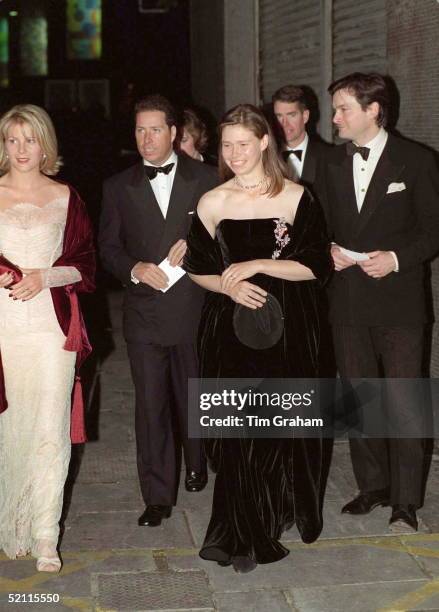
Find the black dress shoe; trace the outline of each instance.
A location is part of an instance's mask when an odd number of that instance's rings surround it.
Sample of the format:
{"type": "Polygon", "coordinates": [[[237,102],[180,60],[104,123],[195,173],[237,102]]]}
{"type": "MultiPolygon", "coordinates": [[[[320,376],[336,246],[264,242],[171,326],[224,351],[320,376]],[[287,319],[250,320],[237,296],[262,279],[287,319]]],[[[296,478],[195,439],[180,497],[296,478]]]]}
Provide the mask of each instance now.
{"type": "Polygon", "coordinates": [[[208,477],[206,472],[187,471],[185,479],[185,487],[187,491],[192,492],[198,492],[204,489],[207,483],[208,477]]]}
{"type": "Polygon", "coordinates": [[[408,527],[414,531],[418,531],[418,523],[416,513],[416,507],[413,505],[404,505],[398,504],[392,506],[392,514],[389,522],[390,530],[395,533],[402,532],[406,532],[408,527]]]}
{"type": "Polygon", "coordinates": [[[169,518],[172,510],[172,506],[164,505],[147,505],[144,512],[138,519],[138,526],[148,526],[152,527],[159,526],[163,518],[169,518]]]}
{"type": "Polygon", "coordinates": [[[386,487],[385,489],[378,490],[365,493],[361,493],[342,508],[341,512],[356,515],[368,514],[368,513],[378,506],[389,506],[389,491],[386,487]]]}
{"type": "Polygon", "coordinates": [[[232,559],[233,568],[235,572],[240,573],[248,573],[252,571],[257,568],[257,563],[247,556],[233,556],[232,559]]]}

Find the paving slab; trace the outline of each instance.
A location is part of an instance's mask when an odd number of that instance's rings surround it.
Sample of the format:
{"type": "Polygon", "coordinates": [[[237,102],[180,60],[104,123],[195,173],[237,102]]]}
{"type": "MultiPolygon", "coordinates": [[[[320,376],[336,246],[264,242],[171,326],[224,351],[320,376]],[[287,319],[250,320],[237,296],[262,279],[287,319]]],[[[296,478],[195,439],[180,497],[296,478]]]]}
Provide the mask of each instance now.
{"type": "Polygon", "coordinates": [[[244,587],[249,590],[255,588],[290,589],[296,587],[332,586],[338,584],[354,584],[363,582],[365,576],[373,582],[417,579],[418,580],[427,579],[426,575],[415,561],[406,551],[402,545],[397,554],[377,540],[375,545],[341,544],[337,542],[332,546],[310,546],[291,543],[290,555],[277,563],[258,566],[256,570],[247,575],[236,574],[231,567],[223,568],[212,562],[204,561],[193,556],[173,556],[169,558],[170,567],[184,569],[195,566],[206,569],[215,591],[239,591],[244,587]]]}
{"type": "Polygon", "coordinates": [[[80,462],[79,473],[76,482],[84,484],[97,483],[122,483],[128,480],[137,480],[136,456],[136,452],[134,443],[120,446],[119,444],[111,446],[111,453],[104,445],[97,443],[90,443],[83,454],[80,462]]]}
{"type": "MultiPolygon", "coordinates": [[[[291,590],[291,596],[294,607],[300,612],[351,612],[355,609],[355,612],[390,611],[397,612],[397,602],[404,599],[409,602],[408,594],[414,600],[414,593],[419,589],[428,585],[428,580],[412,580],[410,581],[403,581],[332,586],[313,588],[299,588],[291,590]]],[[[418,608],[398,608],[402,611],[419,609],[418,608]]],[[[434,610],[434,608],[423,607],[422,610],[434,610]]]]}
{"type": "Polygon", "coordinates": [[[103,548],[154,548],[193,547],[193,542],[184,515],[181,511],[174,511],[171,518],[163,522],[161,526],[153,528],[137,526],[137,519],[142,510],[138,511],[113,511],[94,513],[82,513],[78,515],[67,525],[62,542],[62,550],[99,550],[103,548]],[[81,534],[79,539],[77,534],[81,534]]]}
{"type": "Polygon", "coordinates": [[[406,539],[401,538],[405,545],[408,551],[418,563],[427,576],[436,580],[439,578],[439,537],[436,533],[431,539],[424,539],[414,536],[406,539]]]}
{"type": "Polygon", "coordinates": [[[103,512],[107,511],[130,510],[141,509],[143,504],[138,483],[135,479],[130,479],[120,483],[89,483],[85,484],[77,483],[75,485],[69,510],[69,521],[73,520],[73,516],[85,511],[92,512],[103,512]]]}
{"type": "Polygon", "coordinates": [[[282,591],[272,590],[251,590],[253,591],[226,593],[216,592],[214,598],[216,605],[216,609],[220,612],[241,612],[245,611],[258,612],[291,612],[292,609],[288,603],[285,595],[282,591]]]}
{"type": "MultiPolygon", "coordinates": [[[[33,612],[48,612],[50,609],[50,612],[71,612],[72,608],[70,606],[62,605],[55,603],[34,603],[29,601],[26,603],[8,603],[7,598],[0,596],[0,612],[8,612],[11,610],[23,611],[28,612],[31,610],[33,612]]],[[[87,612],[84,608],[83,611],[87,612]]]]}

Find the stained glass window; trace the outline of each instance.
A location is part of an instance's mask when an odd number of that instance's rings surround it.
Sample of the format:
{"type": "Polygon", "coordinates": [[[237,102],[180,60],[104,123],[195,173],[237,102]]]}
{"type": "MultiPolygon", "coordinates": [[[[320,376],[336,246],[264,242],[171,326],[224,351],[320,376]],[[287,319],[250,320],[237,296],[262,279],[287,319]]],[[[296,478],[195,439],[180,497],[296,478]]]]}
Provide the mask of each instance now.
{"type": "Polygon", "coordinates": [[[48,42],[48,30],[46,17],[23,17],[20,24],[20,61],[22,74],[26,76],[44,76],[48,74],[48,60],[47,56],[48,42]]]}
{"type": "Polygon", "coordinates": [[[67,55],[68,59],[77,60],[95,60],[100,59],[102,50],[101,29],[102,15],[101,0],[67,0],[67,55]]]}
{"type": "Polygon", "coordinates": [[[8,70],[9,56],[9,31],[8,22],[7,18],[0,18],[0,87],[7,87],[9,84],[8,70]]]}

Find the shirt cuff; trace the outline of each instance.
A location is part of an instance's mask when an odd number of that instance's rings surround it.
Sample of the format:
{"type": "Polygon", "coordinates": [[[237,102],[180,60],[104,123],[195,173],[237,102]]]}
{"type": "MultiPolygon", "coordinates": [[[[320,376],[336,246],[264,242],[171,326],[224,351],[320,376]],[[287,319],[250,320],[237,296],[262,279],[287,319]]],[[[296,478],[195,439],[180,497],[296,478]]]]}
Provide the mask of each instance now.
{"type": "Polygon", "coordinates": [[[76,283],[81,281],[82,279],[81,273],[73,266],[56,266],[42,270],[43,285],[45,288],[58,287],[76,283]]]}
{"type": "Polygon", "coordinates": [[[398,259],[395,252],[393,251],[389,251],[393,258],[395,262],[395,267],[396,265],[394,272],[399,272],[399,264],[398,259]]]}
{"type": "Polygon", "coordinates": [[[131,276],[131,282],[137,285],[138,284],[140,283],[139,279],[138,279],[134,276],[133,271],[134,267],[131,271],[130,278],[131,276]]]}

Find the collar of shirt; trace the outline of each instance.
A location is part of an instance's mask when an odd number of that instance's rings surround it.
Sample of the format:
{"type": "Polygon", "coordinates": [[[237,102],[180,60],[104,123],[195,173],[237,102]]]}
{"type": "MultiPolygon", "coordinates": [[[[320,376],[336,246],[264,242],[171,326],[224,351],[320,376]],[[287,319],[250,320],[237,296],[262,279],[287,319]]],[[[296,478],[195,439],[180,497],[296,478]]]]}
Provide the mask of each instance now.
{"type": "MultiPolygon", "coordinates": [[[[154,179],[150,181],[150,184],[157,202],[165,220],[166,218],[168,209],[177,165],[178,161],[178,157],[173,150],[168,159],[163,162],[162,166],[166,165],[170,163],[174,163],[174,166],[168,174],[162,173],[158,173],[154,179]]],[[[157,164],[152,164],[146,160],[144,160],[144,165],[153,166],[157,166],[157,164]]]]}
{"type": "MultiPolygon", "coordinates": [[[[178,157],[175,152],[176,151],[172,151],[168,159],[161,164],[159,164],[160,166],[164,166],[170,163],[174,163],[175,164],[171,171],[170,175],[171,174],[175,171],[176,166],[178,162],[178,157]]],[[[154,164],[145,159],[143,159],[143,161],[144,165],[157,167],[159,165],[155,164],[154,164]]]]}
{"type": "Polygon", "coordinates": [[[370,153],[366,162],[359,153],[353,156],[353,174],[354,186],[358,210],[361,211],[365,197],[375,170],[387,141],[388,133],[381,127],[379,132],[373,139],[363,146],[370,148],[370,153]]]}
{"type": "Polygon", "coordinates": [[[381,126],[377,134],[372,140],[362,146],[369,148],[370,152],[368,160],[373,159],[379,158],[384,148],[388,138],[388,132],[381,126]]]}
{"type": "MultiPolygon", "coordinates": [[[[303,161],[307,148],[309,140],[309,136],[305,131],[305,135],[301,143],[295,147],[291,147],[287,146],[285,149],[290,151],[295,150],[302,150],[303,152],[302,157],[302,161],[303,161]]],[[[297,159],[296,157],[297,161],[300,161],[297,159]]]]}

